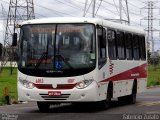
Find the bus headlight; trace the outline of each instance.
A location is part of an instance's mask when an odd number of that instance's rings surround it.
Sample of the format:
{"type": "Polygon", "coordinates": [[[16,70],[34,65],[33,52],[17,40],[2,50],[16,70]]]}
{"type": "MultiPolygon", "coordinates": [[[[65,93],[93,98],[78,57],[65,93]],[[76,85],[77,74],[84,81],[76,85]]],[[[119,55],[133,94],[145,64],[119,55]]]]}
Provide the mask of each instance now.
{"type": "Polygon", "coordinates": [[[84,80],[80,82],[77,83],[76,88],[81,89],[83,89],[90,85],[93,81],[93,79],[88,79],[90,80],[84,80]]]}
{"type": "Polygon", "coordinates": [[[19,78],[19,81],[25,88],[32,89],[35,87],[34,84],[34,83],[28,81],[21,78],[19,78]]]}

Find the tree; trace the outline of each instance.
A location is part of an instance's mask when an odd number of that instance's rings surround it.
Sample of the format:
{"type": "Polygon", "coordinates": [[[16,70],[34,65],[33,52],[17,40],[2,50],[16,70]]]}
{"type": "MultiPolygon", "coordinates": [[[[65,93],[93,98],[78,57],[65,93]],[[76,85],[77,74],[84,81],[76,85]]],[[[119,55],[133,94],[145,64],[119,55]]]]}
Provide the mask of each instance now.
{"type": "Polygon", "coordinates": [[[3,46],[0,42],[0,61],[2,57],[2,52],[3,46]]]}
{"type": "Polygon", "coordinates": [[[147,58],[150,63],[151,56],[151,54],[150,50],[147,50],[147,57],[149,58],[147,58]]]}

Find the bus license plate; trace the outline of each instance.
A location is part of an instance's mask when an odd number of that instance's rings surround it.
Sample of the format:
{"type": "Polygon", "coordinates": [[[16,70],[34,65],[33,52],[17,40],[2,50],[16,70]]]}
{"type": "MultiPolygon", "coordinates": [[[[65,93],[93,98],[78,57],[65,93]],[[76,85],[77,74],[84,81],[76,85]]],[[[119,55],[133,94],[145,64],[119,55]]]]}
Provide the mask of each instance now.
{"type": "Polygon", "coordinates": [[[50,96],[61,96],[61,92],[57,92],[49,91],[48,94],[50,96]]]}

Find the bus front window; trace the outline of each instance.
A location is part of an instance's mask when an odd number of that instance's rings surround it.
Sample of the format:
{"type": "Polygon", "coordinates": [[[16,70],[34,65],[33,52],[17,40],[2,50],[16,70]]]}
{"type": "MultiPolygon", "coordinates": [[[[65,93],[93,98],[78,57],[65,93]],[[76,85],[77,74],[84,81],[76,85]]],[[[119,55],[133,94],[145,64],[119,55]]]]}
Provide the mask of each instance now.
{"type": "MultiPolygon", "coordinates": [[[[90,24],[48,24],[44,25],[26,25],[22,26],[21,30],[20,41],[20,56],[18,69],[24,72],[27,72],[27,70],[39,71],[39,72],[43,71],[47,74],[45,74],[47,77],[48,71],[50,71],[50,76],[55,75],[53,74],[57,71],[62,71],[63,73],[68,72],[76,71],[80,70],[83,71],[87,70],[87,72],[88,72],[94,69],[96,64],[95,40],[95,29],[94,25],[90,24]]],[[[36,71],[36,76],[39,76],[38,75],[36,71]]]]}

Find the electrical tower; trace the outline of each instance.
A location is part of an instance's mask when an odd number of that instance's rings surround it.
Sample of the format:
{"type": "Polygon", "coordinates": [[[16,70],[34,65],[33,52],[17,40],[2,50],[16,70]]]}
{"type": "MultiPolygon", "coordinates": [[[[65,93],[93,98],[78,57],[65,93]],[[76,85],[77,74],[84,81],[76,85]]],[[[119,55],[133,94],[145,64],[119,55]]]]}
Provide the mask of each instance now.
{"type": "Polygon", "coordinates": [[[150,47],[151,52],[154,52],[154,40],[153,33],[155,32],[159,32],[160,30],[156,30],[158,29],[154,28],[155,24],[154,26],[154,21],[158,21],[157,20],[159,21],[160,19],[159,19],[155,17],[154,16],[154,9],[158,9],[156,10],[160,9],[156,6],[154,5],[157,4],[157,1],[148,1],[144,3],[147,5],[141,9],[144,10],[142,9],[146,9],[147,10],[148,16],[143,18],[143,19],[140,20],[144,20],[148,22],[148,25],[146,29],[145,30],[147,33],[147,40],[150,45],[151,49],[150,47]]]}
{"type": "Polygon", "coordinates": [[[129,24],[130,24],[130,19],[128,5],[128,0],[119,0],[119,12],[120,16],[119,14],[120,18],[120,22],[122,25],[123,21],[129,24]],[[127,20],[124,20],[123,17],[123,10],[124,12],[124,13],[127,18],[127,20]],[[123,3],[124,1],[124,5],[123,3]],[[126,9],[125,10],[125,8],[126,8],[126,9]]]}
{"type": "MultiPolygon", "coordinates": [[[[128,5],[128,0],[119,0],[119,6],[115,4],[115,6],[117,10],[117,11],[119,14],[119,19],[107,19],[105,20],[110,20],[116,22],[120,22],[121,24],[124,23],[130,24],[130,19],[128,5]]],[[[96,5],[97,4],[96,1],[99,1],[97,0],[90,0],[90,4],[89,4],[87,9],[88,0],[86,0],[85,4],[83,17],[85,17],[87,12],[91,6],[92,3],[92,17],[94,18],[96,15],[95,11],[96,5]]],[[[100,6],[102,3],[103,2],[111,4],[112,3],[106,2],[108,1],[99,0],[100,1],[99,8],[98,6],[96,13],[100,7],[100,6]]]]}
{"type": "Polygon", "coordinates": [[[19,28],[18,30],[15,26],[20,23],[27,20],[34,19],[35,19],[34,9],[34,5],[33,0],[10,0],[9,7],[8,15],[7,18],[5,28],[4,42],[3,57],[1,65],[1,71],[4,66],[5,66],[7,62],[10,62],[11,72],[12,75],[13,65],[13,61],[15,61],[15,52],[17,47],[12,47],[12,39],[13,33],[17,33],[19,37],[19,28]]]}

